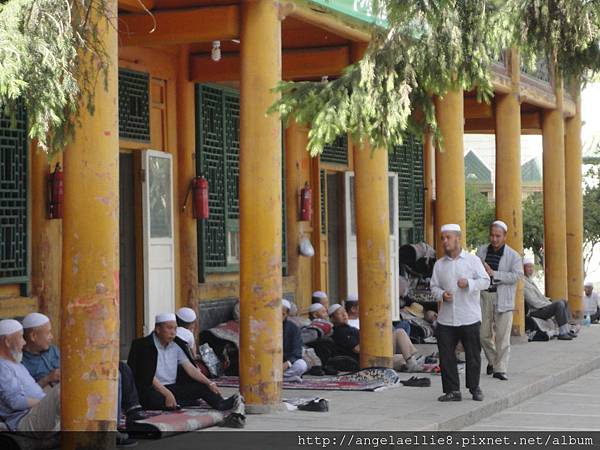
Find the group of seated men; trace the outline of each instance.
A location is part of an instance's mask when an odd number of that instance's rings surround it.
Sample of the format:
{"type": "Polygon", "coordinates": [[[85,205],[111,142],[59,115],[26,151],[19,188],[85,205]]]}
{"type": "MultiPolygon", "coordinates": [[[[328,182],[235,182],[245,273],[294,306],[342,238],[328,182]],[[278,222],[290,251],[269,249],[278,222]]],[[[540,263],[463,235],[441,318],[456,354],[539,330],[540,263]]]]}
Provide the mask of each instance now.
{"type": "MultiPolygon", "coordinates": [[[[189,308],[182,308],[176,313],[167,313],[156,315],[153,333],[133,341],[127,363],[119,362],[119,371],[117,418],[123,412],[127,423],[145,418],[144,410],[178,409],[183,405],[202,399],[217,410],[231,410],[239,399],[238,393],[225,400],[216,384],[204,375],[196,363],[193,335],[189,329],[196,320],[195,312],[189,308]]],[[[9,431],[32,432],[58,431],[60,427],[60,354],[56,346],[52,345],[53,337],[49,317],[39,313],[30,313],[21,322],[11,319],[0,320],[0,419],[9,431]]]]}

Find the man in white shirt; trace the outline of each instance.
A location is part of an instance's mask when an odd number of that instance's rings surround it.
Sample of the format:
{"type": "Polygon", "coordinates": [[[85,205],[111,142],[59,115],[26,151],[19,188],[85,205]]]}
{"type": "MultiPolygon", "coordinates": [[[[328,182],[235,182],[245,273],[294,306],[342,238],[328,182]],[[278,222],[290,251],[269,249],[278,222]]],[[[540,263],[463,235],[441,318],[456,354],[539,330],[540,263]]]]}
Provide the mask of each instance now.
{"type": "Polygon", "coordinates": [[[462,400],[455,350],[459,340],[464,345],[466,363],[466,385],[475,401],[483,401],[483,394],[479,386],[481,366],[481,351],[480,336],[481,316],[480,291],[487,289],[490,283],[490,278],[479,258],[461,249],[461,227],[456,224],[447,224],[441,227],[441,241],[446,255],[436,261],[430,285],[432,293],[439,303],[438,323],[436,331],[440,360],[440,364],[444,395],[437,399],[443,402],[462,400]]]}
{"type": "Polygon", "coordinates": [[[350,293],[344,303],[344,306],[348,315],[348,324],[360,330],[359,311],[359,303],[358,296],[350,293]]]}
{"type": "Polygon", "coordinates": [[[589,315],[592,322],[597,322],[600,318],[600,299],[597,293],[592,292],[594,288],[592,281],[586,281],[584,287],[584,294],[583,298],[584,306],[584,314],[589,315]]]}

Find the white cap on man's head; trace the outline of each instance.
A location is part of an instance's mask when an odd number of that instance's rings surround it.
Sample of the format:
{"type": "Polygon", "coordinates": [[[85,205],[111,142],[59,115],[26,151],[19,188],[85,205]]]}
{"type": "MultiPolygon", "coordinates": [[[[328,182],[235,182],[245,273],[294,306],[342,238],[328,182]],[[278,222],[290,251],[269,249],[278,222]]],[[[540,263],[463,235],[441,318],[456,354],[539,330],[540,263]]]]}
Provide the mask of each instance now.
{"type": "Polygon", "coordinates": [[[12,319],[5,319],[0,321],[0,336],[5,336],[13,334],[19,331],[23,330],[21,323],[16,320],[12,319]]]}
{"type": "Polygon", "coordinates": [[[330,306],[328,310],[328,315],[331,316],[340,308],[342,308],[343,307],[339,304],[334,304],[330,306]]]}
{"type": "Polygon", "coordinates": [[[193,322],[196,321],[197,316],[194,310],[188,307],[182,307],[177,311],[176,316],[183,321],[187,323],[193,322]]]}
{"type": "Polygon", "coordinates": [[[24,329],[34,328],[42,326],[50,322],[49,318],[45,315],[37,312],[34,312],[27,315],[22,321],[22,325],[24,329]]]}
{"type": "Polygon", "coordinates": [[[313,303],[309,308],[309,312],[312,313],[313,313],[325,308],[321,303],[313,303]]]}
{"type": "Polygon", "coordinates": [[[534,265],[535,264],[535,260],[534,257],[527,256],[523,258],[523,265],[527,265],[530,264],[534,265]]]}
{"type": "Polygon", "coordinates": [[[492,223],[492,226],[494,226],[498,227],[502,229],[506,232],[508,231],[508,227],[506,223],[500,220],[497,220],[492,223]]]}
{"type": "Polygon", "coordinates": [[[312,293],[312,298],[316,298],[321,299],[327,298],[327,294],[325,292],[321,291],[316,291],[312,293]]]}
{"type": "Polygon", "coordinates": [[[284,307],[288,309],[288,311],[291,310],[291,304],[288,300],[284,299],[282,299],[282,307],[284,307]]]}
{"type": "Polygon", "coordinates": [[[443,224],[441,228],[441,232],[461,232],[461,228],[460,225],[456,224],[443,224]]]}
{"type": "Polygon", "coordinates": [[[346,302],[358,302],[359,300],[358,295],[351,293],[350,295],[349,293],[346,299],[346,302]]]}
{"type": "Polygon", "coordinates": [[[594,287],[594,286],[593,282],[588,280],[584,283],[584,287],[594,287]]]}
{"type": "Polygon", "coordinates": [[[170,321],[176,321],[176,315],[173,313],[160,313],[155,316],[155,324],[158,324],[170,321]]]}
{"type": "Polygon", "coordinates": [[[194,336],[192,332],[186,328],[182,327],[178,327],[176,333],[179,338],[185,341],[188,345],[193,346],[194,344],[194,336]]]}

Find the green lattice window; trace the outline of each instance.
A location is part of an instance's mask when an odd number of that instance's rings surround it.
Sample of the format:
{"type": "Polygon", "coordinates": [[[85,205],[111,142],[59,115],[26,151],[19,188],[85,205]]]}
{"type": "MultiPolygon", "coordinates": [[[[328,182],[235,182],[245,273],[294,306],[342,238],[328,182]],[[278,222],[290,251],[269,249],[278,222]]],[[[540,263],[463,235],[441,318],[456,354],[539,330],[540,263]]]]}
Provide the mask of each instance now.
{"type": "MultiPolygon", "coordinates": [[[[203,282],[207,273],[234,271],[239,270],[239,241],[240,237],[239,218],[239,180],[240,120],[239,91],[219,86],[202,84],[196,86],[196,168],[197,174],[205,176],[209,184],[209,204],[210,214],[208,220],[198,221],[200,281],[203,282]]],[[[283,225],[283,256],[285,261],[285,208],[282,215],[283,225]]]]}
{"type": "Polygon", "coordinates": [[[329,163],[348,165],[348,139],[347,135],[342,135],[337,138],[333,143],[324,147],[321,155],[320,156],[321,161],[329,163]]]}
{"type": "Polygon", "coordinates": [[[10,119],[0,111],[0,284],[15,283],[27,283],[29,278],[28,211],[28,147],[26,114],[23,107],[20,103],[14,117],[10,119]]]}
{"type": "Polygon", "coordinates": [[[120,138],[144,142],[150,142],[151,138],[150,131],[149,77],[150,74],[123,69],[119,69],[119,134],[120,138]]]}
{"type": "Polygon", "coordinates": [[[401,245],[422,241],[424,236],[424,204],[422,143],[414,137],[407,137],[402,145],[396,147],[389,152],[389,170],[398,174],[398,204],[401,245]]]}

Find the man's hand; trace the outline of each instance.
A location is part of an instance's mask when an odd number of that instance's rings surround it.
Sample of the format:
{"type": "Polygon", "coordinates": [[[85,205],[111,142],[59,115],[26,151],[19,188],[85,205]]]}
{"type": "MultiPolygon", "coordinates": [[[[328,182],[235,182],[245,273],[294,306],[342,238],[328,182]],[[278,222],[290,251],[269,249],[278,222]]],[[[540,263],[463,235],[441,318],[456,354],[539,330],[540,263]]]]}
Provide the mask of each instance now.
{"type": "Polygon", "coordinates": [[[221,392],[219,388],[215,382],[213,381],[211,381],[207,386],[212,392],[218,395],[221,395],[221,392]]]}
{"type": "Polygon", "coordinates": [[[494,274],[494,270],[485,262],[483,262],[485,270],[490,277],[492,277],[494,274]]]}
{"type": "Polygon", "coordinates": [[[453,294],[447,291],[445,291],[442,296],[443,301],[450,302],[452,302],[453,298],[453,294]]]}
{"type": "Polygon", "coordinates": [[[460,278],[457,283],[457,286],[462,289],[469,287],[468,280],[464,278],[460,278]]]}
{"type": "Polygon", "coordinates": [[[282,367],[284,372],[291,366],[289,362],[290,361],[284,361],[282,367]]]}
{"type": "Polygon", "coordinates": [[[51,383],[59,383],[60,381],[60,369],[55,369],[49,373],[48,377],[48,381],[51,383]]]}
{"type": "Polygon", "coordinates": [[[175,398],[172,392],[168,390],[166,390],[163,394],[165,398],[165,405],[167,409],[176,409],[177,405],[176,399],[175,398]]]}

